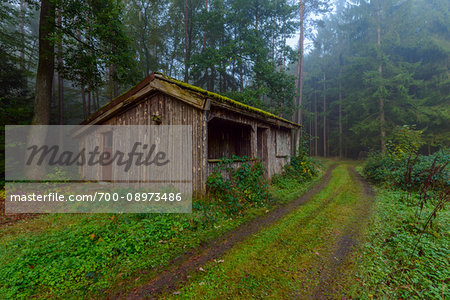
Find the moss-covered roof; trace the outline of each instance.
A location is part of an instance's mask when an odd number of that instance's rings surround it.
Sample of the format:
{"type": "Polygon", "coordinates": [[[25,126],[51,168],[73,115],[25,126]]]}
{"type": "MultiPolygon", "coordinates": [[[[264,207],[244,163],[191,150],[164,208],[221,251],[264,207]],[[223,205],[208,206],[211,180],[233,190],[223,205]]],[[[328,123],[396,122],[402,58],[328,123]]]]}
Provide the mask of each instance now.
{"type": "Polygon", "coordinates": [[[245,104],[229,98],[203,89],[189,84],[171,77],[159,72],[154,73],[158,75],[163,79],[167,81],[175,84],[183,88],[191,90],[204,95],[218,102],[224,103],[243,110],[259,114],[267,118],[271,118],[275,119],[292,124],[292,125],[300,127],[301,125],[291,121],[285,119],[273,114],[260,109],[245,104]]]}
{"type": "Polygon", "coordinates": [[[136,93],[145,86],[155,79],[163,80],[169,83],[174,84],[181,88],[189,90],[209,98],[219,103],[223,103],[243,111],[247,111],[261,116],[265,118],[273,119],[288,123],[296,127],[300,127],[301,125],[260,109],[247,105],[224,96],[217,94],[189,84],[168,76],[162,73],[154,72],[139,83],[131,88],[127,91],[109,102],[85,119],[81,124],[87,124],[93,121],[98,117],[102,116],[108,111],[120,103],[125,101],[136,93]]]}

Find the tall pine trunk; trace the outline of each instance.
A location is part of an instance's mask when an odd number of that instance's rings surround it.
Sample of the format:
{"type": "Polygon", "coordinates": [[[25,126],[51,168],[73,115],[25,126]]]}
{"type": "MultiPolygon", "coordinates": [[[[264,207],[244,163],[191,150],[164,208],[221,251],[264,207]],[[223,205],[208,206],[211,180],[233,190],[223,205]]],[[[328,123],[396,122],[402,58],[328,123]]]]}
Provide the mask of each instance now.
{"type": "MultiPolygon", "coordinates": [[[[300,33],[298,49],[297,72],[297,89],[298,95],[295,102],[298,107],[294,119],[298,124],[302,125],[302,111],[301,107],[303,98],[303,62],[304,54],[303,56],[304,40],[304,0],[300,0],[299,10],[300,22],[300,33]]],[[[299,147],[300,143],[301,135],[302,130],[297,130],[294,140],[295,142],[295,151],[297,151],[299,147]]]]}
{"type": "MultiPolygon", "coordinates": [[[[318,154],[318,118],[317,99],[317,88],[315,85],[314,100],[314,138],[315,136],[314,143],[314,154],[317,158],[318,154]]],[[[315,84],[316,86],[316,81],[315,84]]]]}
{"type": "MultiPolygon", "coordinates": [[[[39,30],[39,57],[36,79],[36,83],[34,105],[34,110],[31,125],[48,125],[50,122],[50,111],[52,96],[52,89],[54,73],[54,46],[51,38],[55,29],[55,7],[53,2],[49,0],[42,0],[41,4],[39,30]]],[[[27,139],[27,148],[33,145],[42,145],[46,139],[47,131],[37,126],[32,126],[27,139]]],[[[36,165],[25,168],[25,174],[28,179],[40,179],[45,173],[45,167],[36,165]]]]}
{"type": "Polygon", "coordinates": [[[91,112],[91,89],[89,85],[88,87],[87,102],[87,116],[89,116],[91,112]]]}
{"type": "Polygon", "coordinates": [[[20,65],[22,70],[25,70],[25,5],[24,0],[21,0],[20,3],[20,34],[21,48],[20,52],[21,60],[20,65]]]}
{"type": "MultiPolygon", "coordinates": [[[[81,92],[82,104],[83,118],[86,119],[87,117],[86,97],[85,92],[85,85],[82,78],[80,78],[80,80],[81,88],[80,86],[81,92]]],[[[82,41],[81,34],[81,32],[78,28],[77,32],[78,40],[81,41],[82,41]]],[[[110,72],[110,69],[109,70],[110,72]]]]}
{"type": "Polygon", "coordinates": [[[326,127],[327,123],[326,120],[327,108],[326,85],[325,80],[326,82],[326,76],[324,72],[323,74],[323,156],[326,157],[327,157],[327,132],[326,127]]]}
{"type": "Polygon", "coordinates": [[[34,104],[34,111],[32,121],[32,125],[45,125],[49,124],[50,118],[50,109],[52,94],[52,88],[54,72],[54,46],[51,38],[55,28],[55,8],[53,2],[49,0],[42,0],[41,5],[39,31],[39,59],[36,80],[36,84],[34,104]]]}
{"type": "Polygon", "coordinates": [[[83,83],[82,82],[81,89],[82,105],[83,113],[83,117],[86,119],[88,115],[87,114],[86,97],[85,91],[85,87],[83,83]]]}
{"type": "Polygon", "coordinates": [[[188,36],[188,0],[184,0],[184,16],[185,36],[185,59],[184,66],[185,64],[184,77],[184,81],[188,83],[189,75],[189,66],[190,52],[190,48],[188,36]]]}
{"type": "MultiPolygon", "coordinates": [[[[119,93],[119,90],[117,81],[113,78],[113,98],[114,98],[118,97],[119,93]]],[[[115,74],[116,67],[115,69],[115,65],[113,65],[113,71],[115,74]]]]}
{"type": "MultiPolygon", "coordinates": [[[[379,102],[380,125],[380,142],[381,152],[384,153],[386,152],[386,140],[385,121],[384,100],[380,93],[379,102]]],[[[381,58],[382,60],[381,47],[381,7],[380,0],[378,0],[377,3],[378,7],[377,8],[377,36],[378,58],[379,61],[378,70],[380,78],[381,80],[383,75],[382,65],[381,58]]],[[[379,88],[381,89],[381,85],[379,88]]]]}
{"type": "Polygon", "coordinates": [[[342,85],[339,78],[339,120],[339,158],[343,159],[343,133],[342,114],[342,85]]]}
{"type": "MultiPolygon", "coordinates": [[[[313,149],[313,142],[312,138],[313,134],[313,119],[310,114],[309,121],[309,155],[311,156],[313,152],[312,147],[313,149]]],[[[312,101],[310,101],[309,110],[310,113],[313,111],[313,105],[312,101]]]]}
{"type": "MultiPolygon", "coordinates": [[[[64,85],[63,78],[61,73],[63,65],[62,50],[62,34],[59,34],[58,39],[58,124],[61,125],[64,123],[63,113],[64,113],[63,103],[64,93],[64,85]]],[[[59,9],[58,8],[57,15],[57,24],[58,28],[61,28],[62,22],[61,10],[59,9]]]]}
{"type": "MultiPolygon", "coordinates": [[[[209,87],[209,82],[208,84],[209,78],[208,69],[206,66],[205,71],[205,85],[208,90],[209,87]]],[[[205,52],[206,48],[206,31],[207,23],[205,29],[203,33],[203,47],[202,52],[205,52]]],[[[205,0],[205,9],[207,13],[208,11],[208,0],[205,0]]],[[[233,71],[234,73],[234,68],[233,71]]],[[[205,21],[207,22],[207,20],[205,21]]]]}

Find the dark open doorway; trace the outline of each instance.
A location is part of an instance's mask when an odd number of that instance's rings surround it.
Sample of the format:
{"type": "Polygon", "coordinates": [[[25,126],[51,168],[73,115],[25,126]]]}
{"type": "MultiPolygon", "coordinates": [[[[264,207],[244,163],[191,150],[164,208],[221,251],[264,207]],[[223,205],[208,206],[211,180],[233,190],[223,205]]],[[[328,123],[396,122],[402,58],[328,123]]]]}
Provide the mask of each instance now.
{"type": "Polygon", "coordinates": [[[230,159],[233,155],[240,156],[246,156],[250,158],[251,154],[251,127],[248,125],[234,122],[227,120],[215,118],[208,123],[208,159],[219,159],[225,157],[230,159]]]}
{"type": "Polygon", "coordinates": [[[268,163],[268,129],[266,128],[258,127],[257,130],[257,157],[261,162],[266,169],[267,171],[268,163]]]}

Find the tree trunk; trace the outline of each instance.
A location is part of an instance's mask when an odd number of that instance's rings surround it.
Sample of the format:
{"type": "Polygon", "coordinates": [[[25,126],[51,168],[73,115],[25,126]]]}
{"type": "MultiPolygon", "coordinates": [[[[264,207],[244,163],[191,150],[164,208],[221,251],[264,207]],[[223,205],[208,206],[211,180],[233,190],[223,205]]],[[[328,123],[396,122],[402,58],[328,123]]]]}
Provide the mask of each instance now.
{"type": "Polygon", "coordinates": [[[326,76],[324,72],[323,77],[323,156],[326,157],[327,157],[327,135],[326,124],[327,126],[326,117],[327,110],[326,103],[326,85],[325,80],[326,82],[326,76]]]}
{"type": "Polygon", "coordinates": [[[187,82],[188,82],[189,76],[189,68],[190,48],[188,36],[188,0],[185,0],[184,3],[184,16],[185,36],[185,68],[184,81],[187,82]]]}
{"type": "MultiPolygon", "coordinates": [[[[385,121],[384,100],[382,96],[380,96],[379,99],[380,126],[380,132],[381,152],[384,153],[386,152],[386,140],[385,121]]],[[[377,15],[378,19],[377,24],[377,37],[378,55],[379,63],[378,70],[381,80],[382,78],[382,65],[381,58],[382,60],[381,53],[382,49],[381,48],[381,8],[379,0],[377,2],[378,7],[377,10],[377,15]]]]}
{"type": "Polygon", "coordinates": [[[90,86],[88,86],[87,102],[87,115],[88,117],[91,113],[91,93],[90,86]]]}
{"type": "Polygon", "coordinates": [[[143,35],[142,37],[142,43],[144,52],[145,60],[145,76],[148,76],[150,72],[150,56],[148,48],[145,41],[145,37],[143,35]]]}
{"type": "Polygon", "coordinates": [[[259,3],[257,1],[253,3],[255,3],[255,28],[256,34],[258,37],[259,23],[259,5],[258,5],[259,3]]]}
{"type": "Polygon", "coordinates": [[[86,120],[87,116],[87,109],[86,102],[85,87],[83,83],[81,86],[82,108],[83,110],[83,116],[86,120]]]}
{"type": "MultiPolygon", "coordinates": [[[[209,80],[208,69],[206,66],[205,71],[205,81],[207,89],[208,89],[209,85],[208,82],[209,80]]],[[[206,30],[205,28],[203,35],[203,53],[206,49],[206,30]]],[[[208,11],[208,0],[205,0],[205,7],[207,13],[208,11]]],[[[206,26],[207,28],[207,23],[206,26]]]]}
{"type": "Polygon", "coordinates": [[[304,0],[300,0],[300,29],[299,50],[299,71],[298,78],[299,76],[298,91],[299,93],[298,98],[298,102],[299,108],[297,113],[298,115],[298,123],[302,125],[302,109],[301,109],[303,97],[303,74],[304,46],[304,0]]]}
{"type": "MultiPolygon", "coordinates": [[[[276,21],[275,17],[273,17],[272,24],[272,57],[272,62],[274,67],[276,67],[275,60],[275,37],[276,25],[276,21]]],[[[274,2],[277,3],[277,1],[274,2]]]]}
{"type": "MultiPolygon", "coordinates": [[[[80,79],[81,89],[82,106],[83,118],[86,119],[87,117],[87,113],[86,100],[85,89],[85,85],[82,78],[80,79]]],[[[77,32],[78,40],[81,41],[81,32],[78,28],[77,32]]],[[[110,72],[110,67],[109,70],[110,72]]]]}
{"type": "Polygon", "coordinates": [[[20,65],[22,70],[25,70],[25,29],[24,31],[25,23],[25,5],[24,0],[21,0],[20,3],[20,31],[21,37],[20,35],[21,43],[21,54],[20,52],[21,60],[20,65]]]}
{"type": "MultiPolygon", "coordinates": [[[[41,4],[39,30],[39,58],[36,79],[36,83],[34,105],[34,110],[31,125],[48,125],[50,121],[50,109],[52,97],[52,89],[54,73],[54,47],[53,43],[50,39],[55,29],[55,7],[53,2],[48,0],[42,0],[41,4]]],[[[45,129],[32,126],[27,139],[27,146],[38,145],[42,145],[46,139],[47,133],[45,129]]],[[[28,179],[40,179],[45,173],[45,167],[36,165],[25,168],[25,174],[28,179]]]]}
{"type": "MultiPolygon", "coordinates": [[[[63,92],[64,87],[63,84],[64,86],[63,78],[61,73],[63,65],[62,52],[62,37],[61,33],[58,37],[58,124],[61,125],[64,123],[63,113],[64,113],[63,104],[64,90],[63,92]]],[[[58,28],[61,28],[62,18],[60,9],[59,8],[57,12],[58,18],[57,20],[58,28]]]]}
{"type": "Polygon", "coordinates": [[[317,91],[316,80],[314,83],[315,87],[314,85],[314,134],[315,138],[314,143],[314,154],[317,158],[318,154],[318,118],[317,99],[317,91]]]}
{"type": "Polygon", "coordinates": [[[39,27],[39,59],[36,80],[36,84],[34,104],[34,112],[32,120],[32,125],[45,125],[49,124],[50,118],[50,108],[52,96],[52,88],[54,72],[54,46],[51,40],[50,40],[55,28],[55,7],[51,0],[42,0],[41,3],[40,22],[39,27]]]}
{"type": "Polygon", "coordinates": [[[113,99],[117,97],[118,97],[118,86],[117,82],[114,78],[114,77],[116,70],[116,66],[113,64],[112,64],[109,69],[110,71],[110,78],[112,86],[112,97],[113,99]]]}
{"type": "Polygon", "coordinates": [[[236,67],[236,61],[237,60],[233,59],[232,72],[232,80],[231,85],[232,83],[231,90],[234,91],[235,89],[235,75],[236,69],[235,71],[236,67]]]}
{"type": "Polygon", "coordinates": [[[242,65],[241,63],[240,68],[240,92],[243,92],[244,88],[243,70],[242,65]]]}
{"type": "Polygon", "coordinates": [[[95,98],[96,108],[95,108],[96,110],[100,109],[99,99],[99,95],[98,88],[95,93],[95,98]]]}
{"type": "MultiPolygon", "coordinates": [[[[310,113],[309,122],[309,156],[311,156],[313,152],[312,148],[313,144],[312,146],[313,140],[312,142],[313,130],[313,119],[310,113]]],[[[311,113],[313,109],[313,104],[311,100],[309,108],[309,112],[311,113]]]]}
{"type": "MultiPolygon", "coordinates": [[[[300,19],[300,33],[298,49],[297,72],[297,89],[298,95],[295,102],[298,108],[297,109],[295,119],[294,119],[298,124],[302,125],[302,110],[301,108],[303,96],[303,58],[304,36],[304,0],[300,0],[300,7],[299,11],[300,19]]],[[[298,130],[295,137],[295,147],[296,151],[299,148],[302,131],[298,130]]]]}
{"type": "MultiPolygon", "coordinates": [[[[118,89],[118,85],[117,81],[113,79],[113,98],[114,98],[118,97],[119,93],[118,89]]],[[[115,71],[115,66],[113,66],[114,68],[115,71]]]]}
{"type": "Polygon", "coordinates": [[[342,85],[339,79],[339,158],[343,158],[343,133],[342,114],[342,85]]]}

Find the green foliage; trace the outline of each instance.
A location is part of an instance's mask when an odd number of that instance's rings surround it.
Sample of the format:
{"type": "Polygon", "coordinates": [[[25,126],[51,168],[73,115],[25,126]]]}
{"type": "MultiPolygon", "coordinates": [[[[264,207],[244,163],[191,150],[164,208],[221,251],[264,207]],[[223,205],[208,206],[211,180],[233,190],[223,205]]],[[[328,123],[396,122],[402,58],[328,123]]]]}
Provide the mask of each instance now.
{"type": "Polygon", "coordinates": [[[245,104],[265,110],[268,110],[267,106],[262,100],[262,96],[268,91],[265,89],[258,89],[246,88],[242,91],[232,91],[224,93],[224,96],[226,96],[230,98],[245,104]]]}
{"type": "Polygon", "coordinates": [[[69,79],[79,86],[88,86],[90,91],[95,91],[110,78],[118,82],[126,84],[133,84],[138,78],[132,73],[136,67],[129,38],[126,34],[124,20],[124,4],[112,0],[88,2],[75,0],[66,2],[57,3],[62,15],[62,25],[58,26],[54,39],[55,44],[61,43],[63,48],[62,52],[63,64],[58,66],[58,70],[63,74],[65,79],[69,79]]]}
{"type": "MultiPolygon", "coordinates": [[[[416,244],[422,232],[422,228],[415,219],[417,208],[411,203],[418,202],[418,194],[414,195],[412,201],[404,201],[408,197],[405,191],[388,189],[379,189],[377,200],[375,204],[375,217],[369,227],[367,241],[362,248],[362,255],[358,262],[358,271],[356,275],[359,282],[353,287],[357,296],[352,294],[352,298],[409,299],[447,299],[450,295],[446,282],[450,276],[450,266],[448,258],[450,254],[449,231],[450,218],[449,210],[444,210],[432,229],[425,232],[421,238],[421,242],[416,249],[416,244]]],[[[425,215],[433,212],[433,206],[430,202],[424,208],[425,215]]]]}
{"type": "MultiPolygon", "coordinates": [[[[404,156],[398,158],[391,156],[378,153],[371,153],[366,162],[363,170],[365,177],[373,182],[390,184],[400,188],[409,189],[411,184],[417,190],[427,177],[426,171],[430,168],[435,160],[437,164],[446,164],[450,159],[450,152],[444,149],[429,156],[419,155],[415,161],[415,163],[412,167],[411,180],[410,184],[405,176],[407,170],[408,162],[411,158],[404,156]]],[[[450,178],[449,169],[447,166],[443,171],[435,175],[436,184],[442,186],[450,186],[450,178]]]]}
{"type": "Polygon", "coordinates": [[[281,176],[286,176],[290,177],[295,178],[300,182],[311,179],[313,177],[317,174],[315,167],[314,167],[312,158],[308,157],[301,157],[295,156],[291,158],[291,162],[284,167],[284,171],[281,176]]]}
{"type": "MultiPolygon", "coordinates": [[[[401,156],[391,155],[390,154],[384,155],[375,152],[371,153],[366,161],[363,171],[366,178],[375,183],[383,183],[401,188],[407,190],[411,189],[418,190],[428,177],[430,168],[434,165],[444,165],[450,161],[450,150],[444,149],[429,156],[422,155],[412,156],[402,154],[401,156]],[[411,173],[408,176],[408,167],[411,173]]],[[[434,185],[441,188],[450,186],[450,176],[449,167],[447,166],[440,172],[433,175],[434,185]]]]}
{"type": "Polygon", "coordinates": [[[392,138],[388,140],[386,144],[387,150],[389,155],[395,158],[401,158],[408,155],[417,153],[420,148],[423,144],[423,140],[422,135],[423,131],[417,130],[410,126],[405,125],[403,126],[396,126],[392,133],[392,138]]]}
{"type": "Polygon", "coordinates": [[[19,125],[25,125],[31,123],[32,107],[28,104],[32,102],[30,92],[27,86],[26,73],[24,70],[19,69],[14,62],[14,58],[0,45],[0,57],[3,57],[0,61],[0,118],[2,122],[0,129],[0,174],[2,178],[0,181],[0,186],[3,185],[5,158],[4,160],[5,142],[5,136],[4,125],[12,124],[19,125]]]}
{"type": "MultiPolygon", "coordinates": [[[[231,218],[220,205],[211,201],[196,200],[193,204],[193,214],[137,214],[83,215],[73,216],[73,222],[67,226],[57,225],[72,216],[58,215],[48,216],[51,227],[48,231],[4,237],[0,249],[0,299],[29,297],[33,295],[60,297],[91,297],[87,295],[102,295],[105,288],[112,289],[116,283],[127,279],[143,269],[153,272],[158,268],[164,267],[175,257],[182,254],[187,249],[193,248],[238,225],[244,218],[231,218]]],[[[30,222],[40,222],[36,219],[30,222]]]]}
{"type": "MultiPolygon", "coordinates": [[[[419,0],[404,1],[398,0],[363,1],[350,1],[340,0],[335,2],[335,11],[322,19],[323,26],[318,26],[313,49],[305,58],[305,81],[304,108],[305,116],[314,115],[319,119],[326,118],[326,126],[329,131],[327,139],[331,155],[338,155],[340,143],[339,135],[342,124],[342,146],[346,156],[356,158],[372,149],[380,149],[382,117],[385,121],[383,128],[387,136],[394,131],[397,125],[407,124],[411,126],[415,125],[423,131],[423,139],[428,147],[422,147],[421,151],[434,152],[443,146],[450,146],[449,78],[448,57],[450,46],[448,20],[448,1],[442,0],[431,1],[419,0]],[[326,96],[326,113],[321,99],[326,96]]],[[[313,131],[317,124],[303,122],[320,139],[318,151],[322,151],[322,142],[323,122],[317,122],[318,132],[313,131]]]]}
{"type": "MultiPolygon", "coordinates": [[[[0,298],[26,298],[34,296],[63,298],[68,297],[96,298],[104,295],[105,290],[110,291],[125,281],[129,284],[140,285],[153,276],[160,270],[167,267],[171,260],[188,250],[217,237],[245,221],[263,213],[275,204],[268,192],[268,184],[264,176],[264,169],[260,163],[249,162],[246,157],[234,157],[230,159],[224,159],[218,163],[216,172],[208,179],[208,186],[214,197],[210,199],[197,199],[192,202],[193,214],[111,214],[45,215],[29,221],[21,226],[35,226],[30,229],[24,230],[19,228],[16,234],[7,231],[0,233],[0,298]],[[232,175],[226,179],[221,173],[232,175]]],[[[296,180],[290,186],[290,192],[295,191],[295,197],[306,190],[306,181],[301,184],[296,180]]],[[[273,185],[270,193],[280,195],[279,202],[287,201],[286,190],[273,185]]]]}
{"type": "Polygon", "coordinates": [[[207,183],[208,191],[212,198],[219,201],[227,208],[227,212],[231,215],[238,214],[249,207],[258,207],[267,204],[270,200],[268,189],[268,183],[265,177],[265,172],[264,168],[260,162],[251,163],[246,157],[240,157],[234,156],[230,159],[224,158],[215,166],[215,170],[208,178],[207,183]]]}
{"type": "Polygon", "coordinates": [[[429,156],[419,155],[417,153],[422,143],[422,131],[415,130],[406,125],[401,127],[396,127],[393,131],[392,136],[387,143],[387,153],[383,154],[375,152],[370,153],[363,170],[364,176],[373,182],[380,183],[384,183],[408,190],[418,190],[423,185],[430,175],[431,168],[434,166],[443,166],[443,169],[436,173],[431,175],[433,180],[434,187],[446,187],[450,186],[450,178],[449,169],[446,165],[450,159],[450,153],[447,149],[443,149],[429,156]]]}
{"type": "Polygon", "coordinates": [[[303,137],[300,142],[299,147],[298,154],[290,158],[290,163],[284,166],[281,174],[276,174],[272,180],[272,184],[278,186],[287,188],[292,183],[292,179],[296,183],[307,181],[318,175],[318,172],[315,165],[319,164],[313,158],[309,156],[309,143],[312,138],[310,135],[303,131],[303,137]]]}
{"type": "Polygon", "coordinates": [[[292,101],[295,94],[294,77],[286,73],[286,66],[293,58],[293,50],[286,43],[286,39],[297,29],[295,20],[297,9],[296,5],[286,0],[276,1],[244,1],[240,0],[218,1],[210,1],[208,10],[194,0],[189,1],[190,18],[189,27],[199,28],[198,32],[190,32],[187,37],[200,39],[201,43],[189,43],[190,52],[194,53],[189,60],[189,74],[195,85],[224,94],[244,103],[266,110],[283,117],[291,117],[293,108],[292,101]],[[193,51],[196,47],[199,51],[193,51]]]}
{"type": "Polygon", "coordinates": [[[290,163],[283,167],[283,173],[274,175],[272,180],[272,184],[278,187],[288,189],[292,185],[294,185],[311,180],[313,177],[317,176],[318,172],[315,165],[317,164],[314,159],[306,155],[306,152],[300,151],[298,156],[294,156],[290,158],[290,163]]]}

